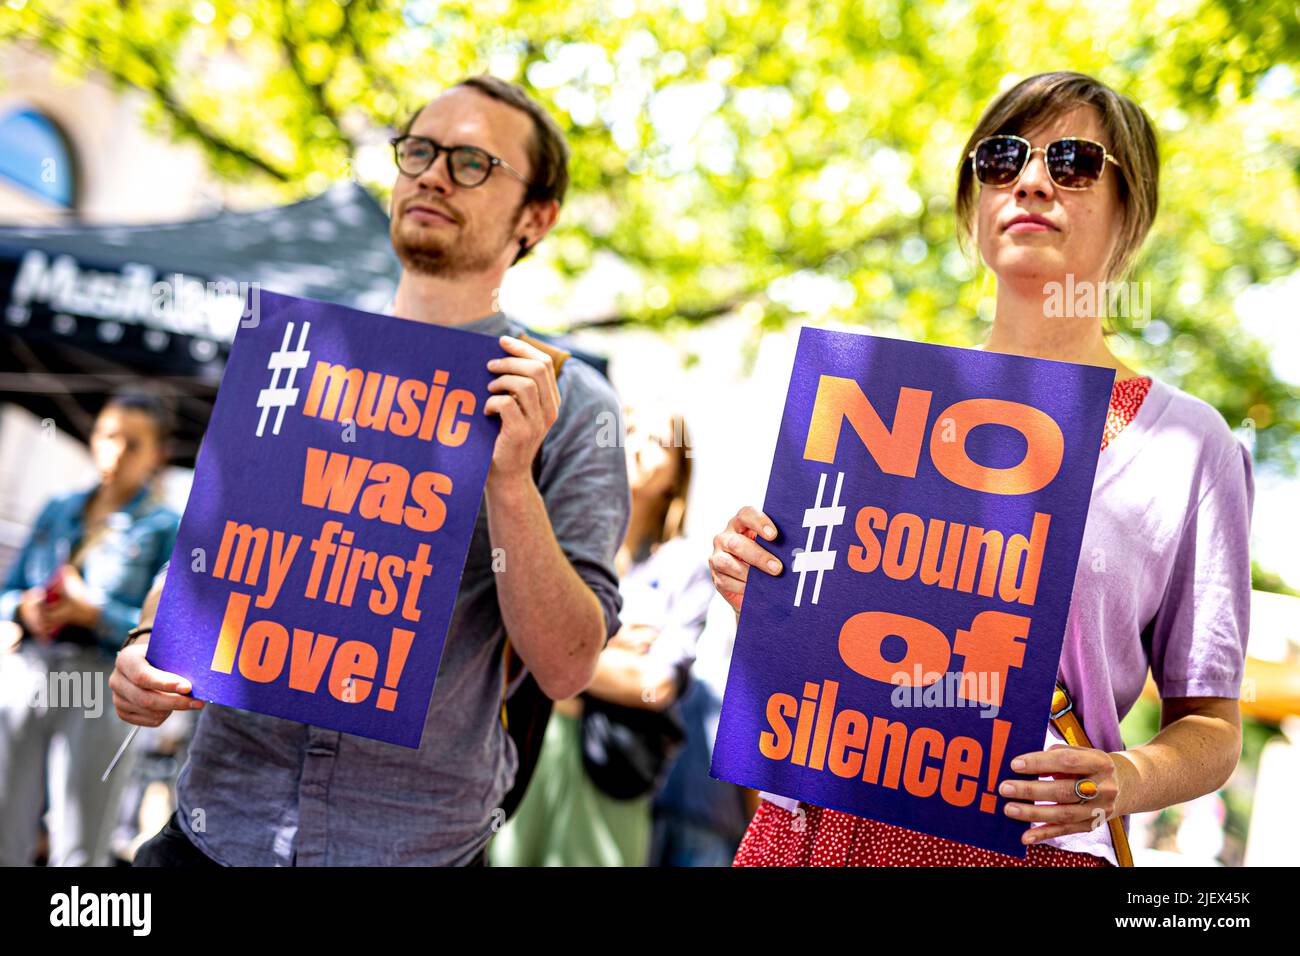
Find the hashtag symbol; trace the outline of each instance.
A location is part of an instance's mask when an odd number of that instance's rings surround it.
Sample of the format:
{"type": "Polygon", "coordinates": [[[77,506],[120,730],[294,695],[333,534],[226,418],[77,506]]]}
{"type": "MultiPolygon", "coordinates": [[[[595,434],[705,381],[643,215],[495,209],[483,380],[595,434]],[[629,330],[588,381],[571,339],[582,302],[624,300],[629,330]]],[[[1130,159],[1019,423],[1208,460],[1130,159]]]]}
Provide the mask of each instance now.
{"type": "Polygon", "coordinates": [[[822,506],[826,482],[826,473],[820,474],[815,506],[804,510],[803,526],[809,529],[806,548],[794,556],[793,569],[799,576],[794,605],[800,606],[806,576],[810,572],[817,572],[811,603],[817,605],[824,573],[833,568],[837,552],[829,548],[833,529],[844,522],[845,509],[839,502],[844,472],[839,472],[837,478],[833,497],[830,505],[822,506]],[[813,549],[816,535],[819,528],[825,528],[825,536],[820,550],[813,549]]]}
{"type": "Polygon", "coordinates": [[[278,409],[272,432],[275,436],[279,434],[286,407],[292,407],[296,402],[299,392],[294,383],[297,372],[306,366],[310,353],[304,350],[307,334],[310,327],[310,322],[303,322],[296,349],[290,350],[289,345],[294,325],[291,321],[286,327],[281,348],[269,355],[267,368],[272,372],[270,386],[259,391],[257,405],[262,409],[256,432],[257,437],[262,437],[271,407],[278,409]],[[288,370],[287,382],[282,388],[279,384],[280,372],[284,369],[288,370]]]}

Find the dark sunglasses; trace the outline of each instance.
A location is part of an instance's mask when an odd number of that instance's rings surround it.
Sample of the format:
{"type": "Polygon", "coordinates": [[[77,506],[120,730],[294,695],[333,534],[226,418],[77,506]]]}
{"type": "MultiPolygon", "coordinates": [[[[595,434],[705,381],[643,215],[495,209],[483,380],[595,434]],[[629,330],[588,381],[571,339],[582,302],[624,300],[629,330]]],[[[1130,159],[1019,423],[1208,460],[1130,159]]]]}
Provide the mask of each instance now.
{"type": "Polygon", "coordinates": [[[1042,151],[1048,173],[1055,185],[1066,190],[1083,190],[1091,187],[1101,180],[1107,161],[1123,169],[1101,143],[1078,137],[1068,137],[1055,140],[1044,147],[1033,147],[1027,139],[1016,135],[1000,134],[981,139],[969,154],[974,163],[974,175],[981,184],[994,187],[1007,187],[1018,181],[1033,154],[1042,151]]]}
{"type": "Polygon", "coordinates": [[[390,142],[394,149],[396,163],[401,173],[413,177],[419,176],[432,166],[440,154],[447,153],[449,173],[453,181],[460,186],[470,188],[482,185],[496,167],[501,167],[521,181],[526,186],[531,187],[531,182],[510,164],[480,148],[471,146],[445,147],[426,137],[405,135],[392,138],[390,142]]]}

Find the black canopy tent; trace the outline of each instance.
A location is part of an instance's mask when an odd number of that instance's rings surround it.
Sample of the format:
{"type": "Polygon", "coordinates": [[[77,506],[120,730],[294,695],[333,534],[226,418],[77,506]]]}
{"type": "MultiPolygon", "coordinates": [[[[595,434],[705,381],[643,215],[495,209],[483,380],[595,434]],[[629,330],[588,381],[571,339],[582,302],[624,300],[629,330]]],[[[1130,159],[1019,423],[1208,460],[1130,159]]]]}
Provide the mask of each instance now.
{"type": "Polygon", "coordinates": [[[193,464],[250,283],[267,290],[329,301],[370,311],[381,311],[393,295],[400,269],[389,240],[387,212],[357,183],[347,182],[303,202],[246,213],[222,212],[209,218],[169,224],[135,226],[77,225],[50,227],[0,226],[0,400],[17,404],[84,440],[107,395],[122,385],[142,378],[168,390],[175,398],[178,426],[174,462],[188,467],[193,464]]]}

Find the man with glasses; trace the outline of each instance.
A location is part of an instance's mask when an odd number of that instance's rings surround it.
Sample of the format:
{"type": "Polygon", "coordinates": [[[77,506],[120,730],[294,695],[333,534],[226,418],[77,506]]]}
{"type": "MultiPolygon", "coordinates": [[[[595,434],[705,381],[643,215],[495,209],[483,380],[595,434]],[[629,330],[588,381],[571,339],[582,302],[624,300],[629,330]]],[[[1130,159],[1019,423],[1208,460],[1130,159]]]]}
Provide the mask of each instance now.
{"type": "MultiPolygon", "coordinates": [[[[597,440],[608,422],[618,420],[619,404],[609,385],[592,367],[570,360],[558,377],[550,355],[524,338],[523,326],[499,310],[497,292],[507,269],[533,248],[555,224],[567,184],[567,146],[555,122],[518,87],[484,75],[457,84],[422,108],[393,142],[398,171],[392,195],[391,240],[404,268],[390,314],[499,337],[503,354],[487,366],[496,374],[485,410],[502,422],[419,750],[212,704],[205,705],[177,789],[178,811],[166,828],[139,850],[135,865],[481,865],[487,843],[504,816],[500,808],[516,774],[518,757],[502,723],[506,639],[546,695],[557,700],[575,695],[589,683],[605,640],[618,629],[619,596],[613,558],[626,530],[630,504],[624,452],[616,444],[597,440]]],[[[194,706],[185,680],[150,667],[139,641],[121,650],[110,684],[119,714],[130,722],[155,727],[173,710],[194,706]]],[[[150,620],[161,589],[156,585],[144,617],[150,620]]]]}

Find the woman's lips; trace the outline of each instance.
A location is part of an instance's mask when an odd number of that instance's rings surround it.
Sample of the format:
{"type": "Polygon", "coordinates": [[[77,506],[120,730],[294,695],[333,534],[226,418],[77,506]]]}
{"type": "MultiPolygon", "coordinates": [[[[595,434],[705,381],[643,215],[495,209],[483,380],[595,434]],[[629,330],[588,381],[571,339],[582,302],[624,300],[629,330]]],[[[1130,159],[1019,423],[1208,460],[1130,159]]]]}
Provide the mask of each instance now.
{"type": "Polygon", "coordinates": [[[1053,227],[1047,225],[1042,223],[1030,221],[1019,221],[1013,223],[1006,228],[1005,232],[1014,232],[1018,233],[1033,232],[1048,232],[1055,231],[1053,227]]]}
{"type": "Polygon", "coordinates": [[[1011,221],[1002,231],[1007,232],[1017,232],[1021,233],[1038,232],[1050,232],[1059,231],[1055,225],[1045,217],[1037,215],[1020,214],[1011,221]]]}

